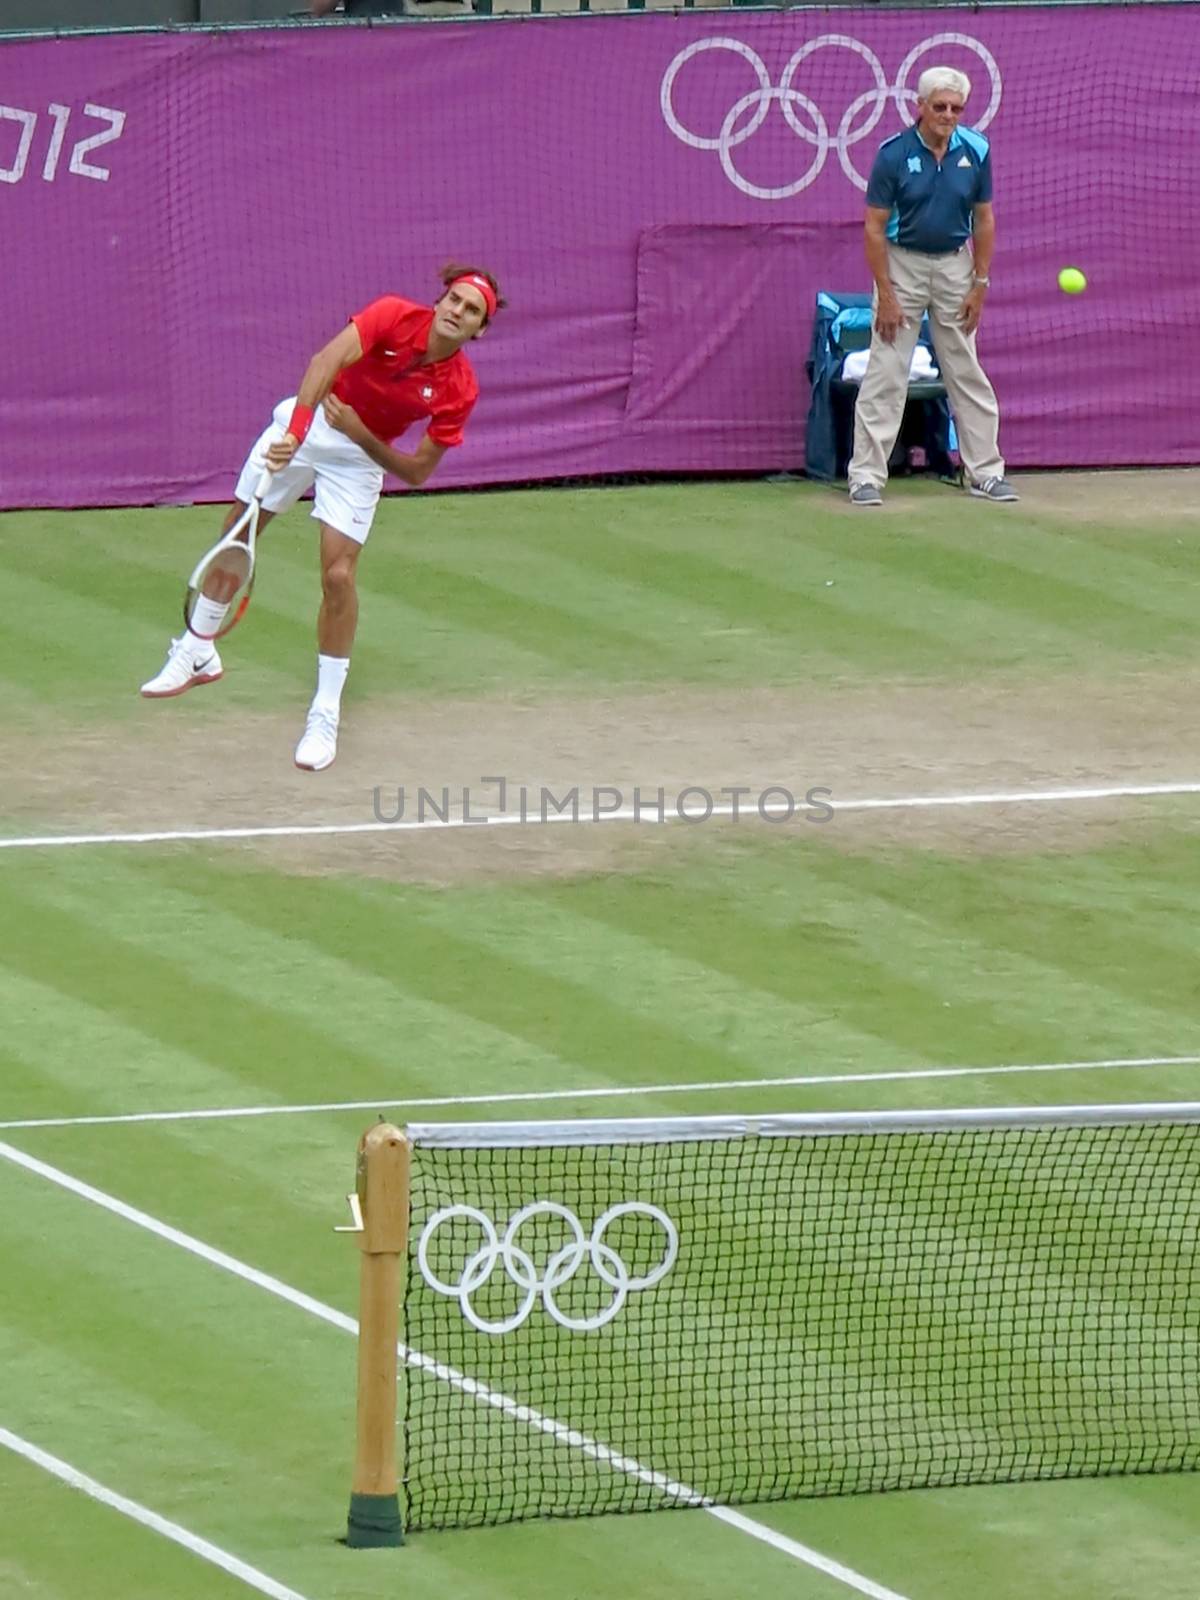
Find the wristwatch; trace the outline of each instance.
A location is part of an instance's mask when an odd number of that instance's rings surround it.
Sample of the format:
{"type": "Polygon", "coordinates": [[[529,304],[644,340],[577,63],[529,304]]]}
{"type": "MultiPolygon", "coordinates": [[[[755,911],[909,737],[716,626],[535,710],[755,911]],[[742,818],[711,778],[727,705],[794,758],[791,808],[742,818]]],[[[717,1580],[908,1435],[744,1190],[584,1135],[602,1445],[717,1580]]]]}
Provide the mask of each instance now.
{"type": "Polygon", "coordinates": [[[974,276],[974,282],[979,285],[986,286],[990,286],[990,277],[976,274],[974,276]]]}

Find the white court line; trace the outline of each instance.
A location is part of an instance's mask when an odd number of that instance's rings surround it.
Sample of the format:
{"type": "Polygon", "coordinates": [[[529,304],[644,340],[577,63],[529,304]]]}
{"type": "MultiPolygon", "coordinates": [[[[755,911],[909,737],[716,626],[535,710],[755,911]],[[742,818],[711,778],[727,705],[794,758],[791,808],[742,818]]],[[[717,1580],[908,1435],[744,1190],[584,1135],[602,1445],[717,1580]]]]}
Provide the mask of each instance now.
{"type": "MultiPolygon", "coordinates": [[[[484,828],[501,826],[592,825],[621,822],[698,825],[700,817],[660,816],[657,810],[644,805],[595,814],[560,812],[532,815],[511,813],[387,822],[306,824],[199,829],[0,837],[0,849],[31,849],[95,845],[230,841],[275,838],[325,837],[484,828]]],[[[1200,781],[1137,785],[1107,785],[1098,787],[836,800],[767,803],[756,808],[758,815],[784,813],[780,820],[809,811],[852,812],[1002,805],[1063,804],[1108,799],[1200,794],[1200,781]]],[[[707,818],[750,820],[750,813],[736,801],[728,806],[713,804],[707,818]]]]}
{"type": "MultiPolygon", "coordinates": [[[[624,1474],[662,1489],[665,1493],[705,1511],[740,1531],[832,1577],[872,1600],[906,1600],[901,1595],[738,1512],[707,1504],[698,1492],[533,1409],[447,1365],[401,1344],[397,1347],[405,1362],[451,1385],[482,1404],[492,1406],[515,1421],[534,1428],[624,1474]]],[[[348,1333],[358,1335],[356,1320],[271,1276],[6,1143],[0,1141],[0,1158],[35,1174],[348,1333]]],[[[303,1600],[289,1591],[278,1588],[267,1591],[281,1600],[303,1600]]]]}
{"type": "Polygon", "coordinates": [[[304,1600],[303,1596],[203,1538],[119,1493],[0,1425],[0,1445],[47,1471],[71,1487],[160,1534],[274,1600],[304,1600]]]}
{"type": "Polygon", "coordinates": [[[786,1087],[797,1087],[1134,1068],[1150,1068],[1200,1065],[1200,1056],[1140,1057],[1049,1063],[972,1066],[675,1083],[562,1090],[544,1090],[471,1095],[349,1101],[23,1119],[0,1121],[0,1130],[28,1129],[212,1120],[270,1116],[394,1109],[571,1101],[786,1087]]]}
{"type": "Polygon", "coordinates": [[[752,1520],[732,1506],[707,1507],[711,1515],[737,1529],[763,1541],[824,1573],[874,1600],[903,1600],[896,1593],[806,1545],[752,1520]]]}

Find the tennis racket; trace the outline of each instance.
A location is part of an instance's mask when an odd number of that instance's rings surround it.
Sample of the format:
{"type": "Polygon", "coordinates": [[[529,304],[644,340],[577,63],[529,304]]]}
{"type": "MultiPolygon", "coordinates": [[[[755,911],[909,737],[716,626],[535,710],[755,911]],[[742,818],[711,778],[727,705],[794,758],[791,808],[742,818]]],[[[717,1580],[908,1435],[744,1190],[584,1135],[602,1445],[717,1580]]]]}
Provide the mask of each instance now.
{"type": "Polygon", "coordinates": [[[264,469],[246,510],[200,560],[189,578],[184,603],[184,620],[189,630],[198,638],[209,640],[225,636],[241,619],[249,604],[254,583],[257,533],[263,499],[274,476],[269,469],[264,469]]]}

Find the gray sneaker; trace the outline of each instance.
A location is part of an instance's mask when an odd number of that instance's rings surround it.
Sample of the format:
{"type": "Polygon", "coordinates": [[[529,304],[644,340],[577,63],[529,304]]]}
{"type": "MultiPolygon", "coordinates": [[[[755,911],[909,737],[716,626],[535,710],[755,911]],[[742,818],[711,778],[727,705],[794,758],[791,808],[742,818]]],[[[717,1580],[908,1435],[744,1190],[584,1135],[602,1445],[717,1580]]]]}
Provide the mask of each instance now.
{"type": "Polygon", "coordinates": [[[852,506],[879,506],[883,503],[881,491],[873,484],[868,481],[850,485],[849,497],[852,506]]]}
{"type": "Polygon", "coordinates": [[[979,483],[971,483],[969,490],[971,495],[994,502],[1015,502],[1019,500],[1019,496],[1011,484],[1001,476],[992,476],[979,483]]]}

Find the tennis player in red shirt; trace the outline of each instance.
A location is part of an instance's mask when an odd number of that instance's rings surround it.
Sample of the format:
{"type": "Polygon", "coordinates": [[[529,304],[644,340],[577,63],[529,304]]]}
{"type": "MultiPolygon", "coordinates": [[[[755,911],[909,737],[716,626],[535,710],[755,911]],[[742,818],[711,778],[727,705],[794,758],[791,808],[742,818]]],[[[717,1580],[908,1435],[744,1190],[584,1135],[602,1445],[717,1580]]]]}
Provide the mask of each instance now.
{"type": "MultiPolygon", "coordinates": [[[[415,488],[426,482],[448,449],[460,444],[479,389],[463,346],[481,335],[503,302],[495,277],[484,269],[452,263],[442,269],[443,292],[432,308],[388,294],[351,316],[348,325],[311,359],[297,396],[281,401],[242,469],[225,527],[229,529],[248,503],[265,465],[274,477],[262,504],[259,530],[311,488],[314,492],[313,517],[319,522],[322,600],[318,618],[318,682],[294,761],[303,770],[321,771],[335,760],[341,699],[359,614],[355,574],[387,471],[415,488]],[[413,423],[428,419],[428,425],[413,454],[400,453],[390,443],[413,423]]],[[[144,698],[167,698],[221,678],[224,669],[213,643],[187,630],[173,644],[161,672],[141,687],[144,698]]],[[[192,618],[206,634],[218,633],[225,607],[203,598],[204,614],[192,618]]]]}

